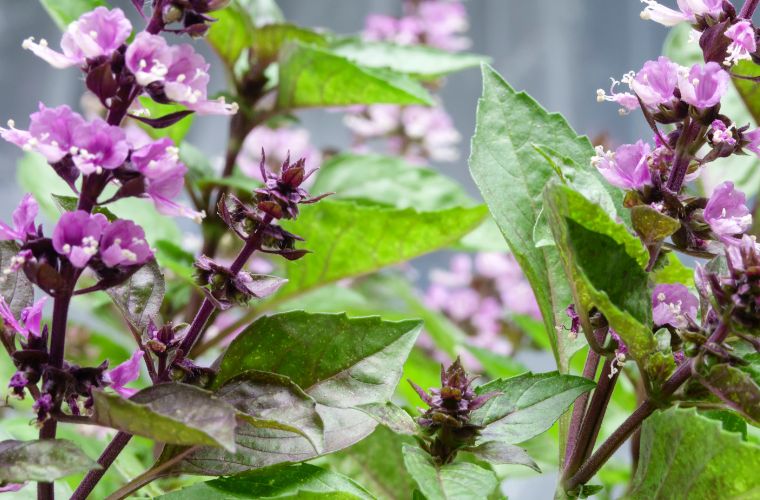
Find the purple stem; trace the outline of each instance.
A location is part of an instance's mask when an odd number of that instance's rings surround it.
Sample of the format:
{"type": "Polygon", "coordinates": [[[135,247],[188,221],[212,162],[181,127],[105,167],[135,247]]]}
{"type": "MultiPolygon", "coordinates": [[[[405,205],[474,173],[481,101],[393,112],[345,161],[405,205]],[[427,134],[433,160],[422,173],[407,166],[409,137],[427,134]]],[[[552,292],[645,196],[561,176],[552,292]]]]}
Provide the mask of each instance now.
{"type": "Polygon", "coordinates": [[[751,19],[755,11],[760,3],[760,0],[746,0],[741,9],[739,15],[740,18],[747,19],[751,19]]]}
{"type": "MultiPolygon", "coordinates": [[[[575,402],[570,424],[568,431],[568,439],[565,454],[564,469],[567,469],[568,464],[576,446],[579,431],[585,415],[590,394],[589,392],[585,392],[575,402]]],[[[582,375],[585,378],[594,381],[600,359],[600,355],[592,349],[589,349],[582,375]]]]}
{"type": "MultiPolygon", "coordinates": [[[[582,484],[586,484],[643,422],[647,418],[660,406],[662,399],[670,396],[691,377],[694,361],[693,357],[679,366],[675,373],[663,384],[657,399],[647,398],[621,425],[578,470],[564,485],[566,491],[572,491],[582,484]]],[[[723,320],[709,338],[707,342],[722,343],[729,333],[727,321],[723,320]]]]}
{"type": "Polygon", "coordinates": [[[133,435],[119,431],[106,448],[98,459],[98,463],[101,467],[100,469],[92,470],[87,474],[72,495],[71,500],[85,500],[115,460],[131,439],[133,435]]]}

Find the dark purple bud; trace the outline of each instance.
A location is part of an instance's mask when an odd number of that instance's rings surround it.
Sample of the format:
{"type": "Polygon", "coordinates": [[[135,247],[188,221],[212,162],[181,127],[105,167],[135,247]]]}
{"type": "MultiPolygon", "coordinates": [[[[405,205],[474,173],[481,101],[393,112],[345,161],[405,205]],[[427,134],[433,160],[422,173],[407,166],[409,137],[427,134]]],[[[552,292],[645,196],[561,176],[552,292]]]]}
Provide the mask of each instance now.
{"type": "Polygon", "coordinates": [[[96,95],[104,106],[110,107],[108,100],[115,96],[119,88],[119,86],[113,74],[110,62],[104,62],[96,66],[88,68],[88,70],[85,82],[87,87],[92,93],[96,95]]]}
{"type": "Polygon", "coordinates": [[[37,415],[37,421],[40,423],[46,421],[54,407],[54,402],[52,396],[46,393],[41,395],[33,405],[33,409],[37,415]]]}

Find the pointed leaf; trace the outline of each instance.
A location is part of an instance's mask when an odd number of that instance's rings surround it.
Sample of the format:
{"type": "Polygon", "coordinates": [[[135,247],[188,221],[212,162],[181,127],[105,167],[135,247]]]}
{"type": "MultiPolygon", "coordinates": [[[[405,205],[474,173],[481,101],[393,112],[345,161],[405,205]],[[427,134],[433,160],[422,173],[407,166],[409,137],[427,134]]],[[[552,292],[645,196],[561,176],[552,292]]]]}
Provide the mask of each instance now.
{"type": "Polygon", "coordinates": [[[760,461],[760,446],[742,441],[740,434],[722,431],[720,422],[699,416],[695,410],[673,409],[655,413],[644,422],[641,435],[640,461],[632,485],[630,496],[631,500],[647,500],[681,498],[695,498],[747,499],[756,498],[760,493],[760,476],[757,472],[757,465],[760,461]]]}
{"type": "Polygon", "coordinates": [[[294,43],[282,49],[280,57],[278,107],[284,110],[307,107],[343,106],[361,104],[413,104],[432,105],[432,100],[428,92],[419,84],[408,76],[390,71],[365,67],[355,63],[344,57],[314,46],[294,43]]]}
{"type": "Polygon", "coordinates": [[[490,441],[468,449],[467,450],[479,458],[493,464],[514,464],[527,466],[540,473],[542,471],[525,450],[517,446],[495,441],[490,441]]]}
{"type": "Polygon", "coordinates": [[[356,406],[357,408],[371,416],[379,423],[387,427],[396,433],[407,435],[415,435],[417,431],[417,425],[408,413],[403,409],[391,402],[383,403],[373,403],[356,406]]]}
{"type": "MultiPolygon", "coordinates": [[[[32,305],[34,298],[34,290],[33,286],[22,270],[14,272],[4,273],[0,276],[0,295],[8,305],[15,317],[19,317],[21,310],[32,305]]],[[[0,272],[10,268],[12,259],[19,253],[19,247],[14,241],[0,241],[0,272]]]]}
{"type": "Polygon", "coordinates": [[[594,151],[588,139],[578,136],[560,115],[549,113],[525,93],[518,93],[489,66],[483,65],[483,95],[479,101],[475,134],[472,140],[472,153],[469,161],[471,174],[509,246],[533,287],[544,318],[545,328],[560,370],[566,373],[570,356],[583,345],[583,341],[574,341],[567,336],[557,332],[569,323],[564,311],[572,301],[570,290],[561,270],[561,263],[555,247],[550,243],[537,247],[534,241],[534,230],[542,210],[541,194],[547,182],[562,172],[565,180],[580,189],[595,193],[597,199],[625,219],[620,192],[602,183],[589,163],[594,151]],[[549,147],[540,146],[550,140],[549,147]]]}
{"type": "Polygon", "coordinates": [[[98,424],[170,444],[191,445],[201,444],[222,447],[231,452],[235,450],[234,432],[236,411],[232,406],[215,397],[210,393],[196,387],[177,383],[163,383],[140,391],[129,399],[101,391],[93,391],[95,413],[93,418],[98,424]]]}
{"type": "Polygon", "coordinates": [[[158,497],[167,500],[204,500],[222,498],[226,500],[241,499],[284,498],[297,498],[343,500],[361,499],[368,500],[373,498],[369,493],[349,478],[310,464],[296,464],[269,468],[196,484],[187,488],[158,497]]]}
{"type": "Polygon", "coordinates": [[[92,460],[73,442],[59,439],[46,440],[24,441],[8,440],[0,442],[0,482],[19,483],[27,481],[52,481],[74,474],[100,468],[98,464],[92,460]]]}
{"type": "Polygon", "coordinates": [[[499,484],[494,473],[471,463],[457,462],[441,466],[437,466],[426,452],[416,446],[404,445],[403,449],[404,457],[404,462],[409,472],[414,478],[422,492],[428,500],[486,500],[499,484]]]}
{"type": "Polygon", "coordinates": [[[481,442],[496,440],[506,443],[519,443],[538,435],[550,428],[553,424],[572,404],[580,395],[594,388],[595,384],[588,379],[553,372],[540,374],[527,373],[510,379],[498,379],[478,387],[475,392],[480,395],[495,392],[501,393],[486,402],[483,406],[473,412],[471,420],[475,425],[488,426],[482,432],[481,442]]]}
{"type": "Polygon", "coordinates": [[[229,68],[233,67],[245,49],[251,46],[254,28],[252,20],[244,8],[236,0],[224,9],[210,13],[217,22],[211,23],[210,28],[205,38],[209,44],[229,68]]]}
{"type": "Polygon", "coordinates": [[[680,222],[676,219],[670,217],[647,205],[636,205],[631,210],[632,225],[644,242],[653,243],[661,241],[673,234],[681,227],[680,222]]]}
{"type": "Polygon", "coordinates": [[[251,34],[251,45],[254,57],[261,61],[273,61],[277,59],[280,52],[285,45],[291,42],[296,41],[312,46],[319,47],[324,47],[327,43],[326,36],[310,29],[287,23],[274,23],[258,27],[251,34]]]}
{"type": "Polygon", "coordinates": [[[151,260],[137,271],[123,284],[107,289],[106,293],[111,297],[116,306],[133,329],[137,332],[142,332],[146,327],[151,319],[158,316],[165,292],[165,283],[163,275],[155,260],[151,260]]]}

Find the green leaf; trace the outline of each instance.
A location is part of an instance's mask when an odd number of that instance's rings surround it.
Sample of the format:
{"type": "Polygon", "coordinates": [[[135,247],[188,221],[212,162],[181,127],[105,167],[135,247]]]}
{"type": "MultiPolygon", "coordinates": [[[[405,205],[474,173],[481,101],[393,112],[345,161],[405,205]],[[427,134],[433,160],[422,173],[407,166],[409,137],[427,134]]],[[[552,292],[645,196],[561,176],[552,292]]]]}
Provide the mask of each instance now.
{"type": "Polygon", "coordinates": [[[94,405],[94,419],[98,424],[141,436],[147,437],[159,442],[182,445],[201,445],[220,446],[232,453],[235,449],[234,431],[236,411],[232,406],[215,397],[211,393],[193,386],[176,383],[163,383],[145,389],[137,393],[129,399],[100,391],[93,391],[94,405]]]}
{"type": "Polygon", "coordinates": [[[699,414],[710,419],[716,420],[721,422],[723,430],[730,432],[739,433],[745,441],[747,440],[748,432],[747,422],[735,412],[727,410],[707,410],[705,411],[700,411],[699,414]]]}
{"type": "Polygon", "coordinates": [[[358,38],[347,38],[336,42],[330,46],[332,52],[345,57],[354,62],[373,68],[387,68],[391,70],[424,78],[431,79],[477,66],[489,61],[488,57],[474,54],[460,53],[454,53],[423,45],[400,45],[388,42],[375,42],[365,41],[358,38]]]}
{"type": "MultiPolygon", "coordinates": [[[[317,410],[324,424],[324,452],[328,453],[348,447],[370,434],[377,425],[373,418],[353,407],[375,403],[385,403],[390,399],[401,375],[403,365],[416,339],[421,325],[420,321],[387,322],[376,318],[349,318],[343,314],[312,314],[297,311],[260,318],[231,342],[219,365],[216,387],[245,370],[252,369],[276,373],[289,378],[317,402],[317,410]]],[[[243,421],[236,430],[237,451],[233,456],[218,449],[203,449],[191,455],[177,467],[177,471],[197,474],[226,475],[284,462],[297,462],[311,459],[318,455],[308,441],[301,436],[276,430],[254,428],[243,421]]]]}
{"type": "Polygon", "coordinates": [[[0,441],[0,482],[17,483],[28,481],[53,481],[74,474],[100,468],[98,464],[82,452],[77,445],[70,441],[59,439],[47,440],[24,441],[8,440],[0,441]]]}
{"type": "Polygon", "coordinates": [[[458,183],[434,170],[408,164],[402,158],[376,155],[339,154],[323,163],[311,192],[316,193],[335,192],[333,198],[352,200],[369,200],[377,204],[428,211],[463,206],[471,206],[475,204],[458,183]]]}
{"type": "MultiPolygon", "coordinates": [[[[78,201],[78,197],[53,194],[51,195],[61,211],[67,211],[69,212],[77,210],[78,201]]],[[[98,206],[93,209],[93,213],[99,213],[105,216],[110,222],[119,218],[107,208],[98,206]]]]}
{"type": "Polygon", "coordinates": [[[155,260],[151,260],[137,271],[125,282],[118,286],[109,288],[106,292],[134,331],[141,333],[147,326],[151,319],[158,316],[164,298],[165,288],[165,283],[163,275],[155,260]]]}
{"type": "Polygon", "coordinates": [[[211,26],[205,38],[229,69],[232,68],[244,50],[252,45],[254,27],[251,19],[245,8],[237,2],[233,2],[227,8],[211,13],[216,20],[211,26]]]}
{"type": "Polygon", "coordinates": [[[645,243],[653,243],[660,242],[680,229],[681,225],[678,220],[670,217],[647,205],[636,205],[631,210],[631,217],[633,227],[645,243]]]}
{"type": "Polygon", "coordinates": [[[303,207],[297,221],[283,221],[283,228],[305,238],[305,247],[314,252],[299,260],[286,263],[288,282],[274,298],[280,302],[295,295],[345,278],[363,275],[397,263],[401,263],[449,245],[478,225],[486,215],[486,207],[454,208],[431,212],[417,212],[411,209],[403,210],[328,200],[323,200],[316,204],[303,207]]]}
{"type": "Polygon", "coordinates": [[[412,438],[399,435],[380,425],[371,435],[347,449],[334,454],[328,455],[327,460],[332,469],[348,476],[364,486],[376,497],[383,500],[408,500],[410,491],[416,488],[415,480],[409,475],[404,465],[402,450],[402,445],[415,443],[412,438]]]}
{"type": "Polygon", "coordinates": [[[549,217],[553,233],[560,249],[566,273],[572,281],[574,302],[583,321],[587,322],[588,313],[594,305],[605,315],[611,327],[616,330],[628,347],[632,358],[643,364],[657,349],[656,341],[651,332],[651,300],[648,288],[648,276],[644,269],[649,258],[639,239],[629,233],[627,229],[613,220],[599,207],[568,187],[556,184],[547,188],[544,199],[549,211],[549,217]]]}
{"type": "MultiPolygon", "coordinates": [[[[760,123],[760,86],[757,82],[749,80],[737,78],[733,78],[732,80],[736,89],[747,108],[753,118],[755,123],[760,123]]],[[[751,77],[756,77],[760,76],[760,66],[750,60],[745,60],[737,62],[732,71],[734,74],[751,77]]]]}
{"type": "Polygon", "coordinates": [[[495,441],[491,441],[466,449],[471,452],[478,458],[493,464],[500,464],[504,465],[513,464],[526,466],[540,473],[542,471],[525,450],[517,446],[495,441]]]}
{"type": "MultiPolygon", "coordinates": [[[[194,118],[194,113],[183,118],[176,123],[168,127],[162,128],[154,128],[147,124],[137,121],[138,125],[149,134],[152,138],[157,139],[167,137],[171,139],[175,145],[179,145],[188,133],[192,125],[194,118]]],[[[185,106],[178,104],[163,104],[159,103],[148,97],[142,96],[138,98],[141,105],[150,112],[148,118],[155,119],[187,109],[185,106]]]]}
{"type": "Polygon", "coordinates": [[[107,6],[106,2],[102,0],[39,0],[42,5],[61,30],[64,31],[70,23],[78,19],[81,15],[94,9],[99,6],[107,6]]]}
{"type": "Polygon", "coordinates": [[[604,185],[590,165],[594,150],[587,138],[578,136],[560,115],[549,113],[525,93],[518,93],[489,66],[483,65],[483,95],[479,101],[475,134],[472,140],[472,153],[469,161],[471,173],[505,239],[533,288],[543,315],[546,330],[560,371],[566,372],[569,368],[569,359],[584,343],[556,333],[569,322],[564,310],[573,301],[568,284],[561,271],[561,263],[556,248],[550,243],[537,247],[534,237],[534,230],[541,217],[542,207],[541,193],[549,180],[558,177],[558,169],[565,179],[611,210],[617,210],[620,217],[625,219],[620,192],[604,185]],[[550,146],[537,146],[550,140],[550,146]]]}
{"type": "Polygon", "coordinates": [[[755,382],[750,374],[726,364],[716,364],[704,373],[698,373],[700,382],[727,405],[738,412],[756,426],[760,426],[760,386],[755,382]]]}
{"type": "Polygon", "coordinates": [[[457,462],[441,466],[437,466],[426,452],[416,446],[403,445],[404,462],[408,471],[413,476],[421,491],[428,500],[486,500],[499,484],[494,473],[471,463],[457,462]]]}
{"type": "Polygon", "coordinates": [[[511,444],[519,443],[538,435],[549,429],[552,425],[572,404],[580,395],[594,388],[595,383],[585,378],[551,372],[540,374],[527,373],[510,379],[498,379],[476,388],[476,393],[480,395],[495,392],[500,393],[488,401],[480,408],[473,412],[471,419],[475,425],[487,426],[482,433],[481,443],[493,440],[511,444]]]}
{"type": "MultiPolygon", "coordinates": [[[[0,295],[8,306],[15,317],[19,317],[22,309],[32,305],[34,298],[34,290],[33,286],[21,269],[15,272],[3,273],[0,282],[0,295]]],[[[14,241],[0,241],[0,272],[10,268],[12,259],[19,253],[19,247],[14,241]]]]}
{"type": "Polygon", "coordinates": [[[356,408],[366,413],[372,417],[379,423],[387,427],[396,433],[407,435],[415,435],[417,431],[417,425],[408,413],[403,409],[391,402],[384,403],[371,403],[357,406],[356,408]]]}
{"type": "Polygon", "coordinates": [[[326,36],[315,31],[288,23],[277,23],[275,24],[267,24],[256,29],[251,33],[253,54],[258,60],[267,62],[276,60],[282,49],[285,45],[291,42],[296,41],[309,45],[317,47],[325,47],[327,43],[326,36]]]}
{"type": "Polygon", "coordinates": [[[646,500],[680,498],[727,499],[755,499],[760,493],[760,476],[757,472],[757,465],[760,461],[760,446],[741,441],[740,434],[723,432],[720,422],[699,416],[695,410],[672,409],[657,413],[646,419],[642,428],[641,439],[640,462],[632,484],[631,500],[646,500]]]}
{"type": "Polygon", "coordinates": [[[373,498],[368,492],[349,478],[310,464],[296,464],[269,468],[245,473],[234,476],[196,484],[187,488],[159,497],[166,500],[251,499],[276,498],[325,499],[334,500],[369,499],[373,498]]]}
{"type": "Polygon", "coordinates": [[[226,381],[216,393],[217,397],[230,404],[246,416],[246,422],[256,427],[277,429],[299,434],[308,439],[318,454],[322,451],[324,426],[316,407],[316,402],[287,377],[268,372],[248,370],[226,381]]]}
{"type": "Polygon", "coordinates": [[[317,47],[294,43],[282,49],[279,67],[279,80],[278,107],[284,110],[307,107],[345,106],[359,104],[413,104],[432,105],[433,102],[428,92],[419,84],[408,76],[386,70],[375,69],[362,66],[353,62],[348,59],[317,47]]]}
{"type": "Polygon", "coordinates": [[[652,279],[655,284],[666,284],[681,283],[679,284],[691,283],[693,279],[694,271],[682,264],[677,254],[672,252],[667,254],[667,259],[665,265],[655,269],[651,276],[652,279]]]}

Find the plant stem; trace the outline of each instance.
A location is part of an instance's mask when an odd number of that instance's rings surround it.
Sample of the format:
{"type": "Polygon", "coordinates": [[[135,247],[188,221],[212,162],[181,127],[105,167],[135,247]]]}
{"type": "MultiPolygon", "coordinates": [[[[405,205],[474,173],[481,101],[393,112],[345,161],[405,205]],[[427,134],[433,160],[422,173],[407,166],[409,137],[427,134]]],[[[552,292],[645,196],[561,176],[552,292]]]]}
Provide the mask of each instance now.
{"type": "Polygon", "coordinates": [[[102,468],[89,471],[72,495],[71,500],[85,500],[121,452],[126,446],[132,437],[132,435],[124,432],[119,431],[106,448],[98,459],[98,463],[102,468]]]}
{"type": "MultiPolygon", "coordinates": [[[[201,305],[182,342],[179,348],[185,355],[189,354],[195,344],[202,334],[204,328],[215,307],[207,297],[201,305]]],[[[255,232],[249,237],[244,246],[235,260],[230,267],[232,274],[235,275],[240,272],[246,263],[255,251],[260,248],[264,230],[272,220],[272,216],[266,215],[255,232]]]]}
{"type": "Polygon", "coordinates": [[[121,488],[106,498],[106,500],[120,500],[127,497],[141,488],[146,485],[164,475],[166,471],[178,463],[190,454],[197,450],[200,446],[192,446],[173,457],[169,460],[153,468],[138,476],[121,488]]]}
{"type": "MultiPolygon", "coordinates": [[[[568,431],[568,439],[565,453],[564,468],[566,470],[577,443],[579,431],[585,415],[590,395],[590,392],[585,392],[575,401],[572,415],[568,431]]],[[[583,371],[582,376],[587,379],[594,381],[600,359],[600,355],[592,349],[589,349],[583,371]]]]}
{"type": "Polygon", "coordinates": [[[747,19],[751,19],[752,16],[760,3],[760,0],[746,0],[741,9],[739,15],[740,18],[747,19]]]}
{"type": "Polygon", "coordinates": [[[615,357],[606,360],[602,368],[597,386],[593,393],[589,406],[577,435],[577,440],[571,454],[567,460],[563,475],[566,479],[576,472],[585,459],[591,454],[611,396],[620,372],[619,369],[613,373],[613,364],[615,357]]]}
{"type": "MultiPolygon", "coordinates": [[[[680,365],[676,371],[663,385],[657,399],[647,398],[621,425],[578,470],[564,485],[566,491],[572,491],[580,485],[588,482],[620,447],[660,405],[662,399],[670,396],[691,377],[694,363],[694,357],[680,365]]],[[[711,335],[707,342],[723,343],[729,332],[727,319],[724,318],[711,335]]]]}

